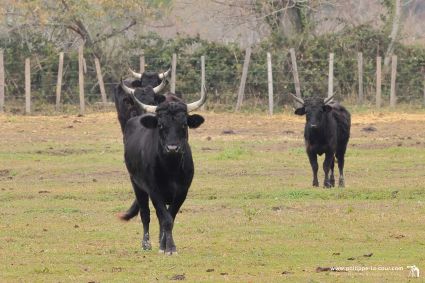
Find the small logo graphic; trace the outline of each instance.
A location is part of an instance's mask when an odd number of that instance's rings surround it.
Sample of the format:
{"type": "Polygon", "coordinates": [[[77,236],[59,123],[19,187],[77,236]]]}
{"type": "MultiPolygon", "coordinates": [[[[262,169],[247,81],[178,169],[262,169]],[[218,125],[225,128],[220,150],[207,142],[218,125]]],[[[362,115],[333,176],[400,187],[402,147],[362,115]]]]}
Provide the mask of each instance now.
{"type": "Polygon", "coordinates": [[[419,268],[414,265],[410,265],[412,266],[407,266],[408,269],[410,269],[409,273],[409,277],[415,278],[419,278],[420,274],[420,272],[419,268]]]}

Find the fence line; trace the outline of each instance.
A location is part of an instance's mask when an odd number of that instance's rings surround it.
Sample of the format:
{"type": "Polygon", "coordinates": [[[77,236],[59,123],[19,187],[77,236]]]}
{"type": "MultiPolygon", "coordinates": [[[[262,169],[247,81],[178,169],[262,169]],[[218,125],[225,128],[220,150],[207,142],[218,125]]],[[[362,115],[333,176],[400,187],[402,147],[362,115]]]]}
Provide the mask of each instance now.
{"type": "MultiPolygon", "coordinates": [[[[237,90],[236,81],[240,82],[235,111],[240,111],[246,92],[256,98],[266,98],[266,87],[268,95],[268,112],[272,116],[274,103],[274,90],[284,86],[285,94],[291,89],[295,89],[296,95],[301,97],[301,91],[300,74],[303,78],[303,88],[323,90],[326,84],[325,80],[327,74],[328,97],[334,93],[334,88],[341,89],[346,88],[349,83],[358,85],[358,103],[364,103],[366,97],[365,93],[375,93],[376,107],[380,108],[383,104],[382,90],[389,95],[389,105],[394,108],[398,100],[406,101],[413,98],[422,100],[425,107],[425,73],[422,81],[417,79],[409,81],[396,82],[398,74],[401,79],[403,75],[403,62],[412,62],[405,58],[397,60],[397,55],[392,58],[391,81],[383,81],[381,68],[382,58],[377,56],[375,67],[372,58],[363,58],[363,54],[359,52],[356,58],[339,58],[330,52],[328,59],[298,59],[294,49],[289,50],[289,56],[283,57],[281,53],[272,64],[272,54],[268,53],[261,59],[251,60],[251,50],[247,49],[243,60],[234,60],[243,65],[241,74],[233,74],[227,70],[218,70],[205,65],[205,58],[181,57],[173,53],[171,91],[175,92],[176,85],[177,57],[182,62],[189,62],[193,64],[200,62],[201,66],[201,85],[205,83],[205,76],[221,76],[234,75],[236,84],[230,86],[233,91],[237,90]],[[358,77],[349,77],[349,82],[338,73],[338,65],[347,63],[354,68],[357,61],[358,77]],[[414,89],[415,93],[399,92],[403,95],[398,97],[396,91],[401,88],[414,89]],[[309,75],[316,75],[314,80],[309,80],[309,75]],[[400,63],[400,70],[396,69],[398,60],[400,63]],[[416,94],[420,83],[420,95],[416,94]],[[328,63],[328,73],[324,67],[328,63]],[[317,73],[322,78],[317,80],[317,73]],[[249,66],[255,63],[255,68],[249,66]],[[273,73],[277,74],[273,79],[273,73]]],[[[66,94],[62,97],[62,87],[68,85],[63,83],[64,76],[77,73],[72,68],[68,60],[68,67],[64,69],[64,52],[60,52],[56,80],[51,75],[45,80],[40,62],[32,67],[30,58],[25,59],[25,113],[29,114],[34,110],[31,106],[32,99],[38,99],[37,95],[31,98],[31,77],[43,77],[42,85],[43,89],[56,86],[56,94],[42,94],[45,99],[56,98],[56,110],[60,111],[62,98],[70,98],[75,102],[76,98],[66,94]]],[[[107,102],[106,87],[110,90],[117,83],[104,82],[99,59],[94,57],[95,67],[88,65],[81,46],[78,53],[78,78],[79,92],[80,114],[85,114],[85,89],[90,85],[93,89],[99,87],[102,103],[107,102]],[[85,74],[98,79],[90,81],[85,81],[85,74]]],[[[6,70],[8,66],[15,66],[20,62],[14,62],[8,65],[4,64],[3,53],[0,49],[0,112],[4,110],[5,93],[7,89],[4,83],[5,75],[10,75],[6,70]]],[[[145,67],[145,60],[152,61],[156,57],[146,58],[142,50],[140,57],[140,70],[143,71],[145,67]]],[[[279,94],[276,101],[289,100],[279,94]]],[[[220,85],[220,81],[209,80],[208,84],[215,84],[220,85]]],[[[424,72],[419,63],[418,72],[424,72]]],[[[219,60],[206,58],[208,62],[219,60]]],[[[216,92],[215,97],[219,99],[220,95],[216,92]]],[[[18,83],[15,87],[23,88],[18,83]]],[[[199,82],[198,77],[193,80],[199,82]]]]}

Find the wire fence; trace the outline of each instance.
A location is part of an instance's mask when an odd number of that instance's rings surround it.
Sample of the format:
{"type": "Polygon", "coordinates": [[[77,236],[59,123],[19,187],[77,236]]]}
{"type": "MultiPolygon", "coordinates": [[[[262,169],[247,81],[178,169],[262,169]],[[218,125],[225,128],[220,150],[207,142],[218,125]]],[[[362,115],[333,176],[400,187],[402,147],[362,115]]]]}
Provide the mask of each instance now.
{"type": "MultiPolygon", "coordinates": [[[[215,55],[209,58],[209,54],[205,54],[206,60],[205,74],[209,96],[209,105],[221,105],[225,109],[234,109],[238,91],[241,81],[242,67],[245,63],[243,58],[221,59],[215,55]]],[[[404,103],[425,105],[425,62],[417,58],[399,58],[397,66],[396,88],[397,102],[404,103]]],[[[58,73],[58,65],[49,64],[37,57],[31,57],[30,81],[31,85],[31,111],[43,111],[43,106],[55,104],[58,73]]],[[[325,58],[306,59],[298,58],[297,63],[302,95],[306,97],[316,95],[324,97],[328,94],[329,59],[325,58]]],[[[245,88],[244,100],[245,105],[267,108],[268,103],[268,76],[266,54],[255,54],[250,60],[245,88]]],[[[333,89],[337,100],[355,102],[359,91],[358,58],[340,57],[334,58],[333,89]]],[[[2,69],[5,78],[4,95],[4,108],[6,112],[23,112],[25,104],[25,72],[24,62],[6,61],[2,69]]],[[[292,102],[287,92],[295,93],[293,68],[290,56],[285,53],[272,55],[273,88],[275,108],[279,108],[292,102]]],[[[177,56],[176,75],[176,90],[181,91],[188,100],[199,94],[201,83],[201,57],[177,56]]],[[[65,56],[62,76],[61,105],[79,105],[79,66],[76,52],[67,52],[65,56]]],[[[121,77],[130,76],[127,67],[139,70],[139,57],[133,57],[127,65],[118,70],[106,62],[102,64],[103,79],[108,101],[113,103],[113,93],[121,77]]],[[[88,56],[85,60],[86,69],[84,76],[85,103],[93,105],[101,101],[100,88],[94,61],[88,56]]],[[[362,72],[364,99],[363,103],[375,103],[376,85],[376,58],[364,58],[362,72]]],[[[164,71],[170,67],[170,62],[163,58],[147,56],[144,58],[146,71],[164,71]]],[[[390,71],[383,69],[382,80],[382,95],[384,105],[389,101],[391,85],[390,71]]]]}

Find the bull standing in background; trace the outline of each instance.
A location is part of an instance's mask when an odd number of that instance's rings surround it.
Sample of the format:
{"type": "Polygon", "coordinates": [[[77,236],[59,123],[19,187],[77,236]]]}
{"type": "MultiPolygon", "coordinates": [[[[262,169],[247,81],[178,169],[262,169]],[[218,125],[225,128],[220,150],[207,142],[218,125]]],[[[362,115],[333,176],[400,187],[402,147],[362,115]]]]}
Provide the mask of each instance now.
{"type": "Polygon", "coordinates": [[[175,218],[186,197],[194,175],[194,166],[190,147],[188,141],[188,128],[197,128],[205,121],[201,115],[189,115],[188,113],[197,109],[205,103],[206,99],[205,92],[199,101],[188,104],[184,103],[181,99],[171,94],[166,95],[166,100],[157,106],[147,105],[139,101],[135,96],[135,90],[127,87],[121,82],[121,87],[130,94],[138,107],[147,114],[131,118],[127,123],[124,134],[125,161],[140,210],[144,230],[142,244],[142,249],[151,249],[149,230],[150,217],[149,198],[155,208],[160,227],[159,241],[160,245],[159,251],[171,255],[176,253],[176,247],[172,235],[172,231],[175,218]]]}
{"type": "MultiPolygon", "coordinates": [[[[141,102],[151,105],[157,105],[162,102],[165,98],[159,94],[165,87],[167,78],[171,72],[171,69],[163,73],[155,73],[151,72],[137,73],[130,69],[130,71],[136,79],[128,79],[123,82],[126,87],[137,88],[135,95],[141,102]]],[[[120,125],[123,133],[124,133],[125,125],[130,118],[136,116],[143,114],[139,108],[135,106],[133,99],[124,91],[121,85],[117,85],[114,94],[114,99],[120,125]]]]}
{"type": "Polygon", "coordinates": [[[329,188],[335,186],[334,167],[335,156],[338,162],[339,176],[339,187],[345,187],[343,170],[344,168],[344,158],[350,134],[351,119],[350,114],[343,106],[336,102],[332,101],[333,96],[326,99],[316,98],[308,98],[304,100],[292,94],[291,94],[295,100],[299,102],[302,106],[295,110],[295,114],[300,115],[306,115],[306,122],[304,131],[304,135],[306,150],[313,172],[313,186],[319,186],[317,174],[318,170],[317,155],[321,155],[325,152],[325,159],[323,163],[323,167],[325,175],[324,182],[324,187],[329,188]]]}

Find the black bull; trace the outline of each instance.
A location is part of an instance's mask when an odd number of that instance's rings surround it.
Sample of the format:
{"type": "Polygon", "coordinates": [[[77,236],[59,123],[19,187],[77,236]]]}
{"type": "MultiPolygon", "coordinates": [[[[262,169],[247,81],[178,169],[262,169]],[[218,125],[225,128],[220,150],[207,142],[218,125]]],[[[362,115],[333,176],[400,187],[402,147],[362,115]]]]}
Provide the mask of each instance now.
{"type": "Polygon", "coordinates": [[[193,178],[194,168],[190,147],[188,143],[188,128],[197,128],[205,121],[201,115],[188,115],[188,113],[200,107],[205,101],[205,95],[198,101],[187,105],[178,98],[172,95],[167,95],[165,101],[156,106],[146,105],[134,98],[134,92],[130,92],[137,106],[145,111],[155,113],[155,115],[146,114],[132,118],[126,124],[124,135],[125,161],[138,203],[133,204],[140,213],[144,231],[142,243],[143,249],[151,249],[149,233],[150,214],[149,203],[150,198],[156,211],[160,226],[160,251],[172,254],[176,252],[176,247],[173,240],[172,231],[175,217],[185,199],[193,178]]]}
{"type": "Polygon", "coordinates": [[[328,98],[324,100],[319,98],[310,98],[303,100],[294,96],[294,98],[303,105],[295,110],[295,114],[300,115],[306,115],[306,121],[304,135],[306,150],[313,172],[313,186],[319,186],[317,174],[318,170],[317,155],[321,155],[325,152],[325,159],[323,163],[323,167],[325,175],[324,182],[324,187],[333,187],[335,184],[334,170],[335,156],[337,160],[339,171],[339,187],[345,187],[344,176],[344,166],[345,154],[350,134],[351,119],[350,114],[343,106],[336,102],[332,102],[332,97],[328,98]]]}
{"type": "MultiPolygon", "coordinates": [[[[128,79],[124,81],[124,86],[132,88],[136,88],[135,96],[143,103],[151,105],[157,105],[165,100],[164,96],[157,94],[165,87],[166,79],[170,72],[169,71],[162,73],[155,73],[145,72],[141,74],[131,71],[137,79],[128,79]]],[[[114,94],[114,100],[119,122],[123,133],[127,122],[130,118],[143,114],[143,113],[135,104],[132,98],[124,91],[123,87],[119,84],[115,89],[114,94]]]]}

